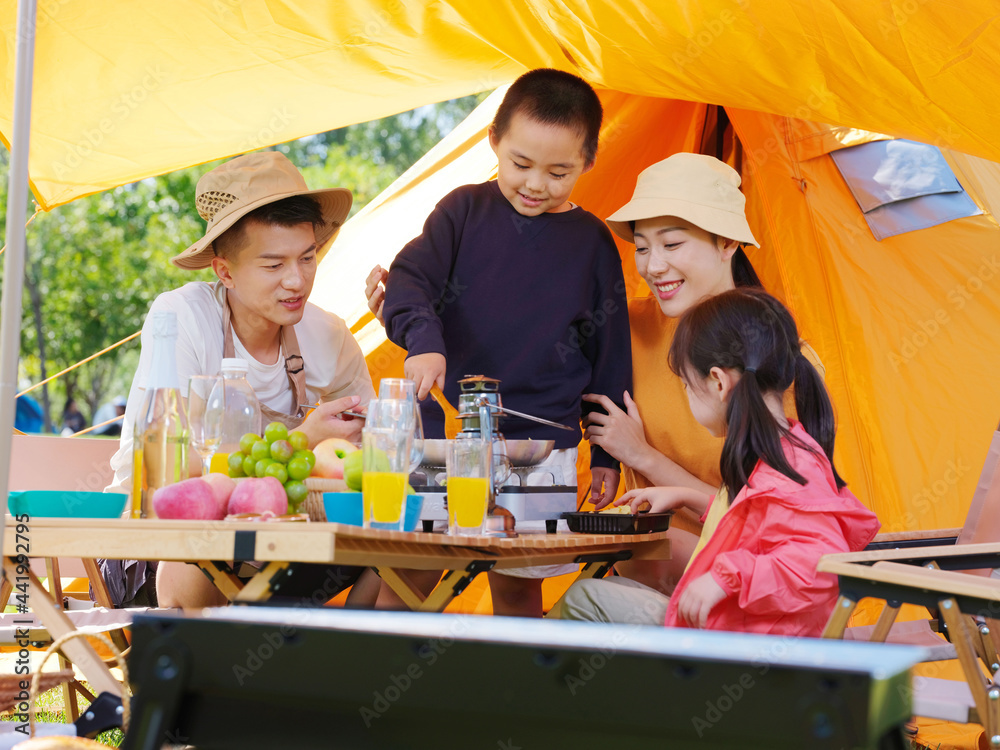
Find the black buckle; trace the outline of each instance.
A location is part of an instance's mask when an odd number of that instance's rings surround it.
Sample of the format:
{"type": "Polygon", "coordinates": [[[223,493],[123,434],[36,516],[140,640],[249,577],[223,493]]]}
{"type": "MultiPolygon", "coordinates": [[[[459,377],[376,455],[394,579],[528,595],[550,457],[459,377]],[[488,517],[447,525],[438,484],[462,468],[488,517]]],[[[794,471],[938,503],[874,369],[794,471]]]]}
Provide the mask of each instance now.
{"type": "Polygon", "coordinates": [[[292,355],[285,358],[285,366],[286,372],[293,375],[303,371],[304,367],[304,359],[299,355],[292,355]],[[298,360],[299,364],[296,370],[291,368],[291,360],[298,360]]]}

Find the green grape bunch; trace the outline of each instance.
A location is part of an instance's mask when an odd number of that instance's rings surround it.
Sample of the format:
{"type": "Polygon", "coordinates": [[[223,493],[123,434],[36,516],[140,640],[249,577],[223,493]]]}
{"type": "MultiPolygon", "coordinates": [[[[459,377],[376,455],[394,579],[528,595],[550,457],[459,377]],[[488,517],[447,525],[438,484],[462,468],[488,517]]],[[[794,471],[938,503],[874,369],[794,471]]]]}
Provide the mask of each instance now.
{"type": "Polygon", "coordinates": [[[304,481],[310,474],[315,464],[316,456],[309,448],[308,439],[304,432],[296,431],[289,432],[285,425],[277,421],[267,424],[262,437],[253,433],[244,433],[239,442],[239,450],[228,454],[228,474],[231,478],[272,476],[277,479],[284,487],[288,500],[290,513],[295,513],[308,494],[304,481]]]}

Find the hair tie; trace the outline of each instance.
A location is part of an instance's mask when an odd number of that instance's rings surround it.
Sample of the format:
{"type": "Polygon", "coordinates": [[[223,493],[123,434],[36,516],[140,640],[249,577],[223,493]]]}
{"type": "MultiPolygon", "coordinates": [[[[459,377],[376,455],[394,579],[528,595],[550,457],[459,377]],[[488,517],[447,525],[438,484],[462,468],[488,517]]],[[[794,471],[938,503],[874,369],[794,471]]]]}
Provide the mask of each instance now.
{"type": "Polygon", "coordinates": [[[752,373],[756,374],[757,370],[757,368],[755,367],[749,366],[744,368],[744,374],[752,373]]]}

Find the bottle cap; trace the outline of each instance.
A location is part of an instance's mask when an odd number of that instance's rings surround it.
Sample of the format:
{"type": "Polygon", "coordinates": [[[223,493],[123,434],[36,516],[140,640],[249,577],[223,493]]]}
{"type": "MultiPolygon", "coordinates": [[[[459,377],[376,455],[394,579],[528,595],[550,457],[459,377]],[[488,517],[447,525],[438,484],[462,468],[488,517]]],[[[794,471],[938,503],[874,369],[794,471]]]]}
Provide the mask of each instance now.
{"type": "Polygon", "coordinates": [[[172,311],[158,311],[152,314],[152,331],[154,338],[176,338],[177,334],[177,321],[176,314],[172,311]]]}
{"type": "Polygon", "coordinates": [[[246,360],[239,358],[223,358],[221,364],[221,369],[223,373],[234,371],[244,374],[248,373],[249,369],[249,364],[246,360]]]}

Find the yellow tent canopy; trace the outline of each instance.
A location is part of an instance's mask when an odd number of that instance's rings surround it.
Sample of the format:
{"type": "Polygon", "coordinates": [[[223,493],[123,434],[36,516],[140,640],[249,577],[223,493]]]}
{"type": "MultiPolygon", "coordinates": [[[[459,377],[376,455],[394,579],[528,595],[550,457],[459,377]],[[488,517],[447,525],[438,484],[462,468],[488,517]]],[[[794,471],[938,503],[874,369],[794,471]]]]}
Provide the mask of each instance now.
{"type": "MultiPolygon", "coordinates": [[[[135,0],[129,3],[57,1],[39,4],[29,173],[32,188],[43,209],[148,176],[508,83],[529,67],[552,66],[577,72],[602,89],[607,115],[598,167],[581,181],[574,198],[602,218],[626,200],[641,168],[677,150],[705,150],[721,106],[732,124],[727,155],[743,172],[752,224],[764,247],[752,255],[769,288],[787,299],[825,363],[841,421],[840,464],[853,486],[891,529],[960,523],[1000,408],[1000,394],[991,379],[1000,366],[1000,312],[994,254],[1000,246],[995,215],[1000,190],[999,157],[1000,26],[993,0],[965,0],[960,7],[923,0],[814,0],[786,3],[757,0],[705,0],[667,3],[638,0],[526,0],[522,2],[346,0],[302,4],[275,0],[135,0]],[[838,147],[886,135],[937,144],[982,215],[875,242],[827,154],[838,147]]],[[[394,363],[375,326],[364,319],[359,283],[373,262],[386,263],[450,186],[489,177],[493,165],[481,139],[495,99],[344,231],[323,267],[316,299],[355,323],[376,373],[394,363]]],[[[0,93],[0,138],[11,139],[16,3],[4,0],[1,21],[5,75],[0,93]]],[[[621,247],[626,269],[632,271],[631,248],[621,247]]],[[[633,275],[630,290],[643,292],[633,275]]]]}
{"type": "MultiPolygon", "coordinates": [[[[38,5],[30,172],[32,188],[43,209],[149,176],[508,83],[529,67],[553,66],[575,71],[599,87],[642,96],[705,102],[906,136],[1000,161],[996,86],[1000,61],[1000,27],[994,0],[964,0],[961,6],[925,0],[798,0],[786,3],[761,0],[524,0],[520,2],[355,0],[297,3],[284,0],[132,0],[128,2],[51,0],[38,5]]],[[[5,75],[0,86],[0,135],[8,145],[11,136],[16,2],[3,0],[0,28],[8,43],[0,48],[5,75]]]]}

